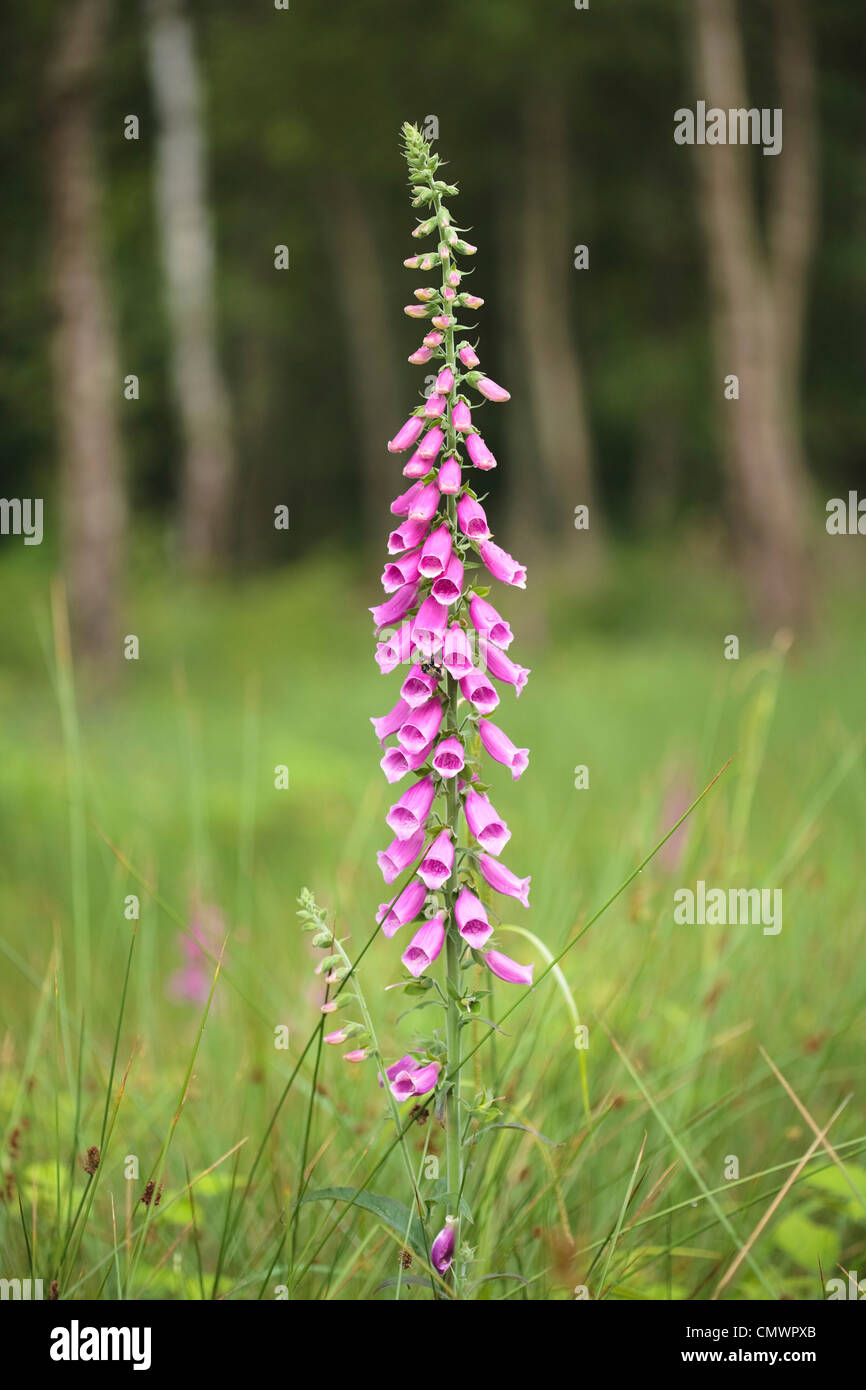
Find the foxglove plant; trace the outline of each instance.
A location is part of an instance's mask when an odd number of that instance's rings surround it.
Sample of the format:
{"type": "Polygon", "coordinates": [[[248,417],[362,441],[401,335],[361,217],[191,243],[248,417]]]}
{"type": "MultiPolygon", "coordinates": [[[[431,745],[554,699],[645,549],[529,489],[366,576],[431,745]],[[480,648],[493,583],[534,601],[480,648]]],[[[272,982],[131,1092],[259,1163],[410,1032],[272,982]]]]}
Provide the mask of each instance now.
{"type": "MultiPolygon", "coordinates": [[[[385,817],[394,839],[377,856],[386,884],[401,882],[393,898],[379,907],[377,919],[386,937],[412,932],[400,958],[407,973],[401,983],[409,993],[435,991],[446,1015],[445,1041],[437,1034],[379,1074],[397,1104],[436,1091],[438,1113],[444,1117],[447,1159],[445,1223],[431,1244],[430,1259],[440,1276],[459,1284],[459,1258],[456,1242],[464,1178],[460,1113],[461,1031],[480,1007],[479,990],[464,985],[464,971],[476,964],[504,982],[532,985],[532,967],[511,960],[494,946],[489,889],[528,905],[529,878],[519,878],[499,858],[511,836],[483,781],[482,753],[509,768],[515,780],[526,770],[529,754],[488,717],[501,703],[496,681],[520,694],[530,673],[505,654],[512,641],[511,627],[488,600],[489,587],[476,582],[475,570],[513,587],[526,588],[526,569],[496,544],[474,482],[476,475],[497,465],[475,422],[482,404],[507,402],[509,393],[483,373],[474,345],[458,335],[472,331],[457,322],[461,310],[479,308],[483,301],[462,288],[461,260],[476,253],[453,222],[445,200],[457,196],[457,188],[438,177],[440,161],[414,125],[402,130],[413,205],[425,213],[412,235],[435,238],[436,246],[403,262],[411,270],[440,272],[441,284],[419,286],[404,313],[429,327],[409,362],[431,370],[428,394],[387,443],[390,454],[408,456],[402,472],[411,485],[390,506],[398,523],[388,538],[389,557],[381,578],[387,600],[371,608],[378,637],[376,659],[384,675],[407,667],[394,708],[371,721],[384,749],[381,765],[389,783],[414,778],[385,817]],[[429,973],[444,954],[444,983],[429,973]]],[[[362,1051],[370,1030],[349,1024],[327,1035],[328,1043],[352,1041],[354,1057],[362,1051]]]]}

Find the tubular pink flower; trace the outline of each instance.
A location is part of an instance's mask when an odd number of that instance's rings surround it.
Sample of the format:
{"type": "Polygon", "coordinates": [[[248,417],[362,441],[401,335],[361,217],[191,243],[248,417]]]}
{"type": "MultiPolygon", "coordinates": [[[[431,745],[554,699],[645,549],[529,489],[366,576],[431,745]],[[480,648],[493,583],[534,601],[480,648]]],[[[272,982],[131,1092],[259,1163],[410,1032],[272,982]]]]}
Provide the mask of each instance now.
{"type": "Polygon", "coordinates": [[[351,1063],[360,1063],[367,1059],[369,1055],[366,1049],[362,1048],[349,1051],[343,1055],[343,1061],[351,1063]]]}
{"type": "Polygon", "coordinates": [[[433,740],[427,746],[415,754],[410,754],[400,745],[388,748],[380,762],[388,782],[392,784],[398,781],[410,771],[415,771],[424,764],[433,748],[433,740]]]}
{"type": "Polygon", "coordinates": [[[525,908],[529,909],[529,890],[531,875],[521,880],[503,864],[486,854],[481,853],[478,862],[483,876],[491,888],[500,893],[517,899],[525,908]]]}
{"type": "Polygon", "coordinates": [[[430,317],[430,310],[425,304],[410,304],[404,307],[404,314],[412,318],[419,319],[430,317]]]}
{"type": "Polygon", "coordinates": [[[410,478],[423,479],[430,470],[431,465],[430,461],[422,458],[416,450],[404,466],[402,471],[404,477],[410,478]]]}
{"type": "Polygon", "coordinates": [[[423,303],[428,303],[434,299],[439,291],[432,287],[421,287],[415,289],[414,294],[416,299],[423,303]]]}
{"type": "Polygon", "coordinates": [[[431,1263],[440,1275],[444,1276],[452,1266],[455,1246],[455,1230],[453,1218],[447,1218],[447,1224],[436,1236],[431,1247],[431,1263]]]}
{"type": "Polygon", "coordinates": [[[439,372],[436,380],[435,387],[436,391],[441,394],[447,396],[453,388],[455,378],[452,369],[447,366],[439,372]]]}
{"type": "Polygon", "coordinates": [[[389,713],[383,716],[370,718],[377,738],[382,742],[397,731],[401,726],[410,712],[410,707],[401,697],[389,713]]]}
{"type": "Polygon", "coordinates": [[[448,609],[430,595],[421,605],[414,621],[412,637],[415,648],[427,657],[432,656],[441,649],[447,628],[448,609]]]}
{"type": "Polygon", "coordinates": [[[436,579],[445,572],[452,556],[452,538],[450,528],[446,522],[429,534],[422,547],[419,562],[419,571],[425,578],[436,579]]]}
{"type": "Polygon", "coordinates": [[[381,578],[382,585],[386,593],[393,593],[404,584],[413,582],[418,579],[420,555],[420,549],[406,554],[398,559],[385,565],[381,578]]]}
{"type": "Polygon", "coordinates": [[[420,520],[426,523],[430,521],[438,509],[440,502],[440,494],[437,482],[433,481],[424,487],[412,501],[408,515],[409,521],[420,520]]]}
{"type": "Polygon", "coordinates": [[[423,848],[424,834],[423,830],[419,830],[407,840],[394,839],[386,850],[377,853],[377,861],[386,883],[391,883],[416,860],[423,848]]]}
{"type": "Polygon", "coordinates": [[[477,632],[487,638],[490,643],[504,649],[511,644],[513,637],[510,626],[486,599],[473,595],[470,604],[470,618],[477,632]]]}
{"type": "Polygon", "coordinates": [[[406,615],[415,604],[418,594],[418,583],[406,583],[389,599],[379,605],[373,606],[369,610],[373,616],[376,629],[399,621],[406,615]]]}
{"type": "Polygon", "coordinates": [[[434,1062],[426,1065],[419,1064],[408,1054],[403,1060],[385,1072],[389,1080],[391,1091],[397,1101],[402,1102],[414,1096],[422,1096],[434,1089],[439,1073],[439,1064],[434,1062]]]}
{"type": "Polygon", "coordinates": [[[444,438],[443,430],[438,425],[434,425],[426,433],[418,446],[417,453],[420,457],[431,462],[436,458],[441,448],[444,438]]]}
{"type": "Polygon", "coordinates": [[[390,512],[394,515],[404,517],[408,516],[411,506],[415,499],[423,490],[423,484],[416,482],[408,489],[396,497],[390,505],[390,512]]]}
{"type": "Polygon", "coordinates": [[[414,920],[422,909],[427,897],[427,890],[424,884],[415,878],[406,886],[390,908],[387,903],[380,904],[375,919],[381,924],[383,934],[390,939],[404,925],[414,920]]]}
{"type": "Polygon", "coordinates": [[[454,318],[446,314],[440,314],[433,316],[431,321],[436,328],[444,331],[452,327],[455,322],[454,318]]]}
{"type": "Polygon", "coordinates": [[[497,466],[495,458],[478,432],[473,432],[466,435],[466,447],[470,458],[475,467],[484,471],[489,471],[497,466]]]}
{"type": "Polygon", "coordinates": [[[460,627],[459,623],[454,622],[449,629],[442,646],[442,664],[453,678],[459,680],[472,669],[472,659],[471,642],[468,634],[460,627]]]}
{"type": "Polygon", "coordinates": [[[459,286],[462,277],[460,271],[455,268],[448,271],[446,278],[447,282],[450,287],[455,287],[459,286]]]}
{"type": "Polygon", "coordinates": [[[452,422],[455,429],[461,432],[469,431],[472,427],[471,414],[471,410],[468,404],[460,398],[455,404],[452,411],[452,422]]]}
{"type": "Polygon", "coordinates": [[[437,482],[440,494],[444,496],[457,495],[460,491],[462,483],[462,472],[459,460],[455,456],[451,455],[443,461],[438,471],[437,482]]]}
{"type": "Polygon", "coordinates": [[[432,349],[434,349],[442,343],[444,335],[441,331],[431,331],[426,334],[423,340],[423,345],[432,349]]]}
{"type": "Polygon", "coordinates": [[[411,755],[419,752],[434,739],[441,725],[443,714],[441,701],[435,696],[413,711],[398,732],[397,737],[400,746],[411,755]]]}
{"type": "Polygon", "coordinates": [[[408,361],[414,365],[424,365],[432,359],[433,355],[433,349],[423,345],[409,356],[408,361]]]}
{"type": "Polygon", "coordinates": [[[340,1045],[348,1040],[348,1034],[345,1029],[340,1029],[324,1036],[323,1040],[326,1044],[335,1045],[340,1045]]]}
{"type": "Polygon", "coordinates": [[[445,937],[443,914],[440,912],[420,926],[400,959],[411,975],[417,978],[433,963],[441,952],[445,937]]]}
{"type": "Polygon", "coordinates": [[[427,702],[437,689],[437,683],[434,677],[423,672],[420,665],[416,663],[411,669],[401,688],[401,698],[410,709],[415,709],[427,702]]]}
{"type": "Polygon", "coordinates": [[[411,447],[419,438],[424,428],[424,420],[419,416],[412,414],[393,439],[388,442],[388,451],[394,453],[403,451],[411,447]]]}
{"type": "Polygon", "coordinates": [[[432,393],[426,400],[423,413],[426,419],[437,419],[442,416],[445,409],[446,399],[443,395],[436,393],[432,393]]]}
{"type": "Polygon", "coordinates": [[[460,934],[473,949],[481,949],[489,939],[493,930],[489,922],[486,910],[478,898],[465,886],[458,895],[454,911],[460,934]]]}
{"type": "Polygon", "coordinates": [[[486,719],[480,719],[479,730],[482,744],[490,756],[511,769],[513,780],[517,780],[528,766],[529,756],[529,749],[518,749],[498,726],[486,719]]]}
{"type": "Polygon", "coordinates": [[[433,756],[432,765],[436,772],[445,780],[452,778],[462,771],[465,765],[465,754],[459,739],[455,736],[450,736],[440,741],[433,756]]]}
{"type": "MultiPolygon", "coordinates": [[[[468,293],[463,293],[460,297],[462,305],[472,310],[476,310],[482,307],[485,303],[484,299],[475,295],[468,293]]],[[[507,394],[504,399],[508,399],[507,394]]]]}
{"type": "Polygon", "coordinates": [[[479,552],[484,563],[494,578],[517,587],[525,589],[526,585],[526,568],[518,563],[511,555],[492,541],[480,541],[479,552]]]}
{"type": "Polygon", "coordinates": [[[487,797],[470,788],[466,792],[464,802],[464,812],[468,828],[473,836],[487,853],[498,856],[511,838],[511,834],[506,824],[499,816],[487,797]]]}
{"type": "Polygon", "coordinates": [[[478,367],[480,360],[471,345],[465,341],[458,345],[458,356],[463,366],[469,369],[474,369],[478,367]]]}
{"type": "Polygon", "coordinates": [[[406,520],[389,535],[388,548],[390,554],[398,554],[413,549],[419,544],[426,533],[427,526],[425,522],[417,520],[406,520]]]}
{"type": "Polygon", "coordinates": [[[394,806],[392,806],[386,817],[386,822],[397,838],[403,840],[411,838],[419,829],[423,830],[435,796],[435,789],[432,776],[428,775],[408,789],[394,806]]]}
{"type": "Polygon", "coordinates": [[[461,531],[467,538],[475,540],[485,540],[490,538],[491,534],[484,509],[477,500],[464,493],[459,499],[457,505],[457,513],[458,521],[461,531]]]}
{"type": "Polygon", "coordinates": [[[460,681],[461,694],[484,715],[491,713],[499,704],[499,696],[486,674],[473,668],[460,681]]]}
{"type": "Polygon", "coordinates": [[[525,966],[521,965],[500,951],[491,948],[485,953],[484,958],[485,963],[492,973],[505,982],[532,986],[533,965],[525,966]]]}
{"type": "Polygon", "coordinates": [[[514,686],[518,698],[526,684],[530,670],[519,666],[494,645],[487,650],[487,669],[494,678],[514,686]]]}
{"type": "Polygon", "coordinates": [[[450,876],[454,861],[454,850],[450,830],[446,828],[442,830],[433,842],[418,869],[418,875],[430,890],[440,889],[450,876]]]}
{"type": "Polygon", "coordinates": [[[476,388],[480,394],[490,401],[496,403],[504,403],[510,399],[510,393],[487,376],[482,376],[475,384],[476,388]]]}
{"type": "Polygon", "coordinates": [[[410,622],[403,622],[396,631],[377,643],[375,659],[380,668],[382,674],[390,674],[397,666],[410,659],[412,647],[412,633],[410,622]]]}
{"type": "Polygon", "coordinates": [[[435,580],[431,588],[431,595],[439,602],[447,606],[454,604],[461,596],[463,584],[463,565],[457,554],[452,554],[444,573],[435,580]]]}

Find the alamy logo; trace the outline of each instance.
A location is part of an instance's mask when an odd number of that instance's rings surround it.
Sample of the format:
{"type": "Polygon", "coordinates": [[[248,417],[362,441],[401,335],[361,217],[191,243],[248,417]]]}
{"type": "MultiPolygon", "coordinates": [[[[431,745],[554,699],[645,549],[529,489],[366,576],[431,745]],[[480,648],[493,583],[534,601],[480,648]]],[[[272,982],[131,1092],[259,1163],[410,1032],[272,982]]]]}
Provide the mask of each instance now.
{"type": "Polygon", "coordinates": [[[41,498],[34,499],[2,498],[0,502],[0,535],[24,535],[24,545],[40,545],[43,538],[43,502],[41,498]]]}
{"type": "Polygon", "coordinates": [[[50,1358],[57,1361],[131,1361],[135,1371],[149,1369],[151,1364],[151,1329],[147,1327],[80,1327],[78,1320],[73,1319],[69,1327],[55,1327],[51,1333],[50,1358]]]}
{"type": "Polygon", "coordinates": [[[698,100],[695,112],[688,108],[679,108],[674,114],[674,141],[680,145],[761,144],[765,156],[776,156],[782,151],[782,108],[729,108],[707,107],[706,101],[698,100]]]}
{"type": "Polygon", "coordinates": [[[0,1278],[0,1299],[5,1300],[11,1299],[18,1301],[40,1300],[44,1299],[43,1288],[43,1279],[30,1280],[30,1278],[22,1279],[16,1278],[12,1279],[0,1278]]]}
{"type": "Polygon", "coordinates": [[[674,891],[674,921],[678,924],[734,925],[743,924],[763,926],[763,935],[776,935],[782,930],[782,889],[737,889],[707,888],[704,880],[698,880],[695,892],[687,888],[674,891]]]}

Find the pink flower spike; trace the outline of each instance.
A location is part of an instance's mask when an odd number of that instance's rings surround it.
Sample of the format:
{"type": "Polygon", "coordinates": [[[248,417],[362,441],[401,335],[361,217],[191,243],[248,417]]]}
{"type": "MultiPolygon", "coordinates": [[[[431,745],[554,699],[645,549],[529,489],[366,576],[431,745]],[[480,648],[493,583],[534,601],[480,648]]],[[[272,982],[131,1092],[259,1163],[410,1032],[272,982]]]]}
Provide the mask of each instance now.
{"type": "Polygon", "coordinates": [[[532,986],[533,965],[525,966],[521,965],[503,953],[491,948],[486,953],[484,957],[485,963],[494,975],[507,983],[523,984],[528,986],[532,986]]]}
{"type": "Polygon", "coordinates": [[[409,363],[416,365],[423,365],[430,361],[433,356],[433,349],[423,345],[410,355],[408,359],[409,363]]]}
{"type": "Polygon", "coordinates": [[[450,832],[446,827],[434,840],[418,869],[418,875],[430,890],[439,890],[450,877],[454,862],[454,850],[450,832]]]}
{"type": "Polygon", "coordinates": [[[486,882],[497,892],[517,899],[527,910],[529,907],[529,890],[531,875],[521,880],[503,864],[486,854],[480,854],[479,859],[479,866],[486,882]]]}
{"type": "Polygon", "coordinates": [[[496,467],[496,460],[479,433],[475,432],[466,435],[466,447],[470,458],[475,467],[484,471],[488,471],[496,467]]]}
{"type": "Polygon", "coordinates": [[[423,848],[424,838],[423,830],[419,829],[415,834],[407,840],[394,839],[386,850],[378,852],[377,861],[386,883],[392,883],[418,856],[423,848]]]}
{"type": "Polygon", "coordinates": [[[444,336],[442,332],[436,331],[431,331],[423,338],[423,345],[432,349],[434,349],[442,343],[444,336]]]}
{"type": "Polygon", "coordinates": [[[433,777],[429,775],[410,787],[390,810],[386,818],[386,822],[397,838],[403,840],[411,838],[419,829],[423,829],[435,796],[433,777]]]}
{"type": "Polygon", "coordinates": [[[440,912],[420,926],[401,958],[402,962],[411,975],[417,978],[433,963],[441,952],[445,937],[443,914],[440,912]]]}
{"type": "Polygon", "coordinates": [[[469,369],[474,369],[478,367],[480,360],[470,344],[463,342],[458,346],[458,355],[463,366],[469,369]]]}
{"type": "Polygon", "coordinates": [[[452,410],[452,422],[456,430],[462,432],[468,432],[472,427],[471,414],[471,410],[467,402],[460,398],[454,406],[452,410]]]}
{"type": "Polygon", "coordinates": [[[414,920],[420,912],[426,900],[427,890],[424,884],[414,877],[390,907],[387,903],[379,905],[376,920],[381,923],[383,934],[390,940],[403,925],[414,920]]]}
{"type": "Polygon", "coordinates": [[[464,812],[468,828],[473,836],[486,852],[497,857],[511,838],[511,834],[505,822],[501,820],[488,798],[470,788],[466,792],[464,803],[464,812]]]}
{"type": "Polygon", "coordinates": [[[482,744],[490,756],[511,769],[513,780],[517,780],[525,770],[529,761],[529,750],[517,748],[500,728],[488,720],[481,718],[478,726],[482,744]]]}
{"type": "Polygon", "coordinates": [[[456,736],[451,736],[439,742],[432,760],[432,766],[443,779],[450,779],[462,771],[465,765],[465,757],[462,745],[456,736]]]}
{"type": "Polygon", "coordinates": [[[490,714],[499,704],[499,696],[486,674],[480,671],[472,669],[460,682],[461,694],[484,715],[490,714]]]}
{"type": "Polygon", "coordinates": [[[454,373],[450,367],[446,365],[439,373],[436,380],[435,387],[436,391],[443,395],[447,395],[451,390],[454,384],[454,373]]]}
{"type": "Polygon", "coordinates": [[[440,500],[438,484],[434,481],[424,487],[413,500],[408,515],[409,520],[421,520],[428,523],[437,511],[440,500]]]}
{"type": "Polygon", "coordinates": [[[400,621],[416,603],[418,592],[418,583],[404,584],[393,596],[381,604],[370,608],[377,630],[383,627],[400,621]]]}
{"type": "Polygon", "coordinates": [[[491,646],[487,653],[487,669],[494,678],[514,686],[518,698],[526,684],[530,670],[519,666],[495,646],[491,646]]]}
{"type": "Polygon", "coordinates": [[[389,713],[380,717],[371,717],[370,721],[373,725],[377,738],[382,742],[397,731],[401,726],[410,712],[409,706],[401,697],[389,713]]]}
{"type": "Polygon", "coordinates": [[[441,417],[444,411],[446,403],[446,399],[442,394],[434,393],[427,397],[424,408],[424,417],[428,419],[437,419],[441,417]]]}
{"type": "Polygon", "coordinates": [[[477,632],[487,638],[489,642],[505,650],[511,643],[513,638],[510,626],[487,600],[473,594],[470,604],[470,617],[477,632]]]}
{"type": "Polygon", "coordinates": [[[424,428],[424,422],[420,416],[412,415],[401,428],[393,439],[389,441],[387,447],[389,452],[401,452],[411,447],[419,438],[424,428]]]}
{"type": "Polygon", "coordinates": [[[463,584],[463,565],[459,558],[456,554],[452,554],[444,573],[434,581],[431,590],[431,595],[439,602],[446,605],[450,605],[456,602],[461,596],[463,584]]]}
{"type": "Polygon", "coordinates": [[[478,501],[464,493],[459,499],[457,505],[457,513],[458,523],[462,532],[468,539],[481,540],[489,539],[491,535],[485,511],[478,501]]]}
{"type": "Polygon", "coordinates": [[[460,935],[473,949],[479,949],[484,946],[492,934],[492,928],[488,920],[487,913],[482,903],[468,888],[464,887],[460,891],[455,904],[455,915],[460,935]]]}
{"type": "Polygon", "coordinates": [[[479,543],[479,551],[482,560],[493,577],[501,581],[523,589],[526,589],[526,568],[518,562],[507,552],[491,540],[479,543]]]}
{"type": "Polygon", "coordinates": [[[419,573],[426,578],[435,579],[445,573],[452,556],[452,541],[451,532],[447,523],[443,523],[427,537],[421,549],[419,564],[419,573]]]}
{"type": "Polygon", "coordinates": [[[451,455],[444,460],[439,469],[437,482],[440,494],[445,496],[456,495],[460,492],[462,481],[462,472],[459,460],[455,456],[451,455]]]}

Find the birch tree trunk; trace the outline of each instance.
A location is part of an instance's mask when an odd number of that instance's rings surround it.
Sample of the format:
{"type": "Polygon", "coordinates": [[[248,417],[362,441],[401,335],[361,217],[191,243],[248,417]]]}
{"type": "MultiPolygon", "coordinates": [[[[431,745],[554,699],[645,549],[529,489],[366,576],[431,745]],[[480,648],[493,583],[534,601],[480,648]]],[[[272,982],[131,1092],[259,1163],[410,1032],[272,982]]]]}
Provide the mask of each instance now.
{"type": "Polygon", "coordinates": [[[100,184],[95,151],[94,112],[96,79],[104,51],[105,28],[109,10],[107,0],[74,0],[63,9],[56,45],[49,64],[47,87],[47,159],[51,229],[50,277],[55,313],[52,344],[60,466],[60,488],[64,565],[73,641],[80,652],[101,665],[119,654],[117,621],[126,521],[126,509],[117,411],[123,387],[110,308],[100,226],[100,184]]]}
{"type": "MultiPolygon", "coordinates": [[[[749,146],[726,145],[704,146],[696,151],[701,205],[714,299],[714,332],[720,399],[723,378],[734,373],[740,382],[740,400],[722,400],[725,462],[744,569],[758,616],[768,629],[800,623],[808,611],[808,578],[806,541],[807,489],[797,417],[797,388],[806,273],[811,242],[810,204],[813,198],[814,168],[808,50],[800,0],[785,0],[781,31],[795,14],[798,22],[780,44],[781,82],[799,109],[784,110],[782,151],[779,155],[769,245],[763,246],[751,175],[754,152],[749,146]]],[[[699,86],[708,105],[728,109],[748,107],[741,42],[735,0],[696,0],[692,10],[699,86]]]]}
{"type": "Polygon", "coordinates": [[[214,244],[206,186],[206,160],[201,91],[192,28],[182,0],[148,0],[146,9],[149,64],[158,128],[156,144],[156,182],[160,245],[165,274],[172,345],[172,376],[185,450],[181,495],[180,542],[186,567],[195,573],[218,567],[225,557],[233,499],[234,462],[228,394],[219,361],[214,296],[214,244]]]}

